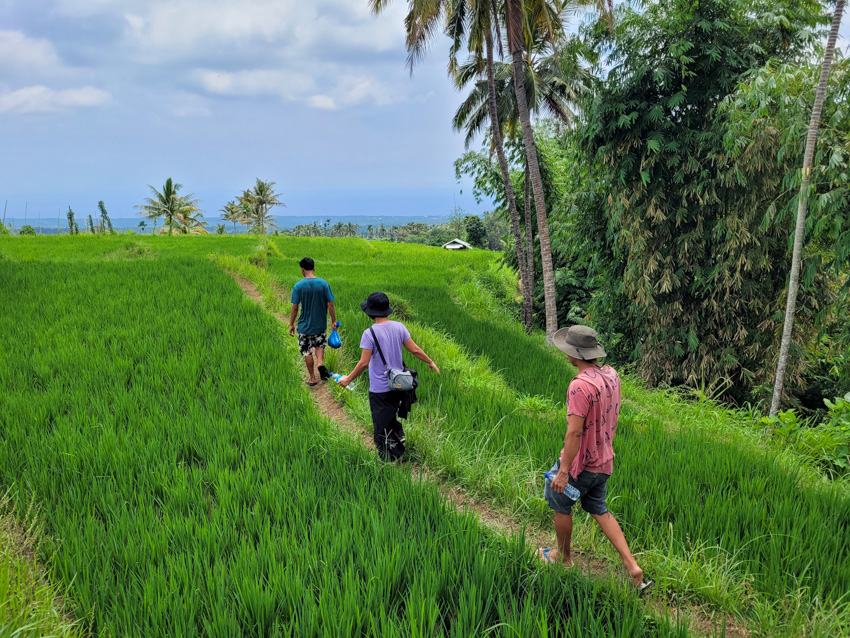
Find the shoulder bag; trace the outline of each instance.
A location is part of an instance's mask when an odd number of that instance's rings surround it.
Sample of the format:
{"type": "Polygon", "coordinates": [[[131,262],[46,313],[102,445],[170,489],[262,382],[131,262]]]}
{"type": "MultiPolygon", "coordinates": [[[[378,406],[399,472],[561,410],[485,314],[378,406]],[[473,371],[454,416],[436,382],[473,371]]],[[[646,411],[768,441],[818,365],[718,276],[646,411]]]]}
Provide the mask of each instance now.
{"type": "Polygon", "coordinates": [[[418,386],[417,371],[403,366],[401,370],[390,368],[387,363],[376,335],[372,327],[369,328],[372,335],[376,348],[385,367],[388,380],[388,384],[391,391],[406,392],[413,390],[418,386]]]}

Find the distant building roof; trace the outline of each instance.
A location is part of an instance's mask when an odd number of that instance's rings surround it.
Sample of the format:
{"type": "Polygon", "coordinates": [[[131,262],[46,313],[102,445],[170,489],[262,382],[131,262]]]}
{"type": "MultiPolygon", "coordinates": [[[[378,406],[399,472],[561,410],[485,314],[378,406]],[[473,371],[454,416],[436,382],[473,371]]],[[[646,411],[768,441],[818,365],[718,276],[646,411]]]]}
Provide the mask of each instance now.
{"type": "Polygon", "coordinates": [[[452,250],[463,250],[472,249],[472,246],[462,240],[455,238],[442,246],[442,248],[452,250]]]}

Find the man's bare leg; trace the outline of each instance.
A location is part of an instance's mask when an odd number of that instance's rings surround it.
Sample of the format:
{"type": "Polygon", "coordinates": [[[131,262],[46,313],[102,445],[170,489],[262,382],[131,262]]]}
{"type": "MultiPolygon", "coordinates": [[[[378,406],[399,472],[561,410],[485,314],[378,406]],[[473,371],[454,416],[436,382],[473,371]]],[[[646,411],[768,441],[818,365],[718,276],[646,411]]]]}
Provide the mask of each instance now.
{"type": "Polygon", "coordinates": [[[309,383],[317,383],[318,381],[315,376],[314,363],[314,359],[313,355],[305,355],[305,362],[309,376],[309,383]]]}
{"type": "Polygon", "coordinates": [[[322,366],[324,361],[324,357],[325,349],[323,348],[315,348],[314,353],[316,358],[317,366],[322,366]]]}
{"type": "Polygon", "coordinates": [[[573,520],[572,515],[565,515],[555,511],[554,515],[555,527],[558,544],[559,553],[557,557],[561,559],[568,566],[572,566],[571,551],[571,538],[573,527],[573,520]]]}
{"type": "Polygon", "coordinates": [[[631,553],[622,531],[616,519],[608,511],[604,514],[600,515],[592,515],[599,525],[603,532],[618,552],[625,567],[634,584],[637,586],[643,582],[643,571],[639,566],[631,553]]]}
{"type": "MultiPolygon", "coordinates": [[[[558,548],[550,550],[547,555],[552,562],[562,561],[567,566],[572,566],[571,551],[571,538],[573,527],[573,520],[571,515],[566,515],[556,512],[554,514],[555,528],[558,548]]],[[[541,558],[545,558],[543,555],[541,549],[541,558]]]]}

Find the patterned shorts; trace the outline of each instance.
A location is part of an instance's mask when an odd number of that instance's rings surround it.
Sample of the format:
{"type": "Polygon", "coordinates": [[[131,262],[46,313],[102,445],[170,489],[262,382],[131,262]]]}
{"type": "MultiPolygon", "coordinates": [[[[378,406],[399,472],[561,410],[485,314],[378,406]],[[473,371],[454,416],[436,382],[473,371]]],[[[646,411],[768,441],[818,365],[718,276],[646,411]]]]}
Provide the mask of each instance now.
{"type": "Polygon", "coordinates": [[[317,335],[306,335],[298,333],[298,344],[301,355],[305,357],[311,355],[314,349],[326,347],[327,341],[326,334],[322,333],[317,335]]]}

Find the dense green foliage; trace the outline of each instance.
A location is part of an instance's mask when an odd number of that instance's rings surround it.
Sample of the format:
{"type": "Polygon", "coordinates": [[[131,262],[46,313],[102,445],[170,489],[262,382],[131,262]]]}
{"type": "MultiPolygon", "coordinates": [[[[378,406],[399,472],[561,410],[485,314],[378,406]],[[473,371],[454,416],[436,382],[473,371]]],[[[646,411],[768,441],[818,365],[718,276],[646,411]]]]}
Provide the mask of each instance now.
{"type": "Polygon", "coordinates": [[[764,65],[770,58],[791,59],[803,52],[822,16],[821,3],[807,0],[754,3],[750,0],[678,1],[648,5],[645,12],[623,11],[609,62],[614,66],[586,108],[586,120],[579,132],[581,149],[594,160],[588,179],[598,193],[605,216],[586,215],[584,220],[597,267],[609,284],[595,296],[599,326],[625,334],[628,346],[634,348],[640,373],[651,382],[696,383],[728,379],[733,383],[752,383],[770,363],[763,354],[774,341],[773,333],[758,329],[786,284],[788,223],[759,224],[765,215],[764,198],[771,194],[741,181],[723,146],[729,126],[717,112],[718,103],[735,90],[742,75],[764,65]]]}
{"type": "MultiPolygon", "coordinates": [[[[613,33],[607,25],[593,24],[584,31],[584,50],[605,52],[597,83],[584,95],[578,123],[572,128],[542,124],[537,127],[536,142],[551,219],[559,324],[588,322],[610,336],[610,351],[621,362],[633,362],[643,378],[653,384],[707,387],[719,397],[758,402],[773,379],[784,307],[803,150],[822,54],[815,45],[828,7],[816,0],[785,0],[775,3],[730,0],[680,1],[620,8],[613,33]]],[[[847,62],[839,53],[830,82],[816,156],[812,208],[807,229],[803,290],[799,301],[789,376],[789,400],[810,410],[823,409],[823,399],[840,395],[850,380],[848,305],[850,179],[847,62]]],[[[457,172],[472,176],[476,192],[493,198],[504,216],[506,208],[502,179],[486,153],[467,153],[455,163],[457,172]]],[[[524,190],[523,155],[512,149],[514,191],[524,190]]],[[[540,261],[537,253],[535,308],[541,323],[540,261]]],[[[507,264],[518,264],[513,245],[508,245],[507,264]]]]}
{"type": "Polygon", "coordinates": [[[321,237],[348,238],[361,236],[371,240],[375,239],[403,243],[413,243],[431,246],[440,246],[456,238],[467,240],[469,236],[468,227],[470,223],[475,226],[474,233],[477,243],[470,242],[475,246],[488,248],[492,250],[502,250],[504,246],[502,238],[507,233],[507,224],[496,214],[492,212],[485,213],[482,218],[470,215],[464,216],[461,209],[455,209],[447,223],[431,224],[420,222],[410,222],[404,225],[378,226],[368,225],[364,229],[351,222],[338,222],[332,225],[329,219],[322,224],[317,221],[310,224],[297,225],[290,231],[281,231],[278,235],[300,237],[321,237]]]}
{"type": "MultiPolygon", "coordinates": [[[[850,112],[847,107],[850,96],[850,61],[839,54],[833,66],[825,101],[808,202],[809,210],[802,282],[808,294],[795,322],[796,348],[791,354],[790,368],[795,390],[806,390],[801,399],[810,407],[820,407],[821,397],[832,397],[845,391],[850,381],[850,339],[846,318],[850,312],[846,279],[850,269],[850,112]]],[[[801,181],[800,158],[803,154],[806,130],[820,67],[816,64],[784,64],[771,62],[744,79],[734,93],[720,107],[728,126],[725,145],[732,153],[732,165],[742,186],[749,188],[752,200],[748,205],[763,213],[759,228],[790,225],[796,212],[801,181]]],[[[778,335],[783,317],[781,307],[771,316],[766,316],[758,329],[778,335]]]]}
{"type": "MultiPolygon", "coordinates": [[[[318,415],[300,378],[292,343],[275,320],[246,299],[234,281],[206,256],[211,251],[249,256],[256,246],[249,238],[115,238],[82,236],[29,241],[6,239],[0,246],[0,315],[7,347],[0,351],[0,485],[11,489],[20,512],[34,499],[41,509],[49,540],[44,551],[80,618],[90,621],[95,635],[501,636],[530,635],[660,636],[682,635],[648,618],[632,593],[543,567],[519,543],[482,532],[474,518],[456,514],[433,485],[415,480],[407,470],[383,465],[318,415]]],[[[390,254],[411,253],[474,268],[488,258],[483,250],[463,256],[425,248],[399,247],[390,254]]],[[[281,266],[315,244],[281,242],[269,261],[281,266]]],[[[382,264],[387,254],[360,241],[344,248],[382,264]]],[[[337,278],[335,290],[347,290],[344,278],[337,278]]]]}

